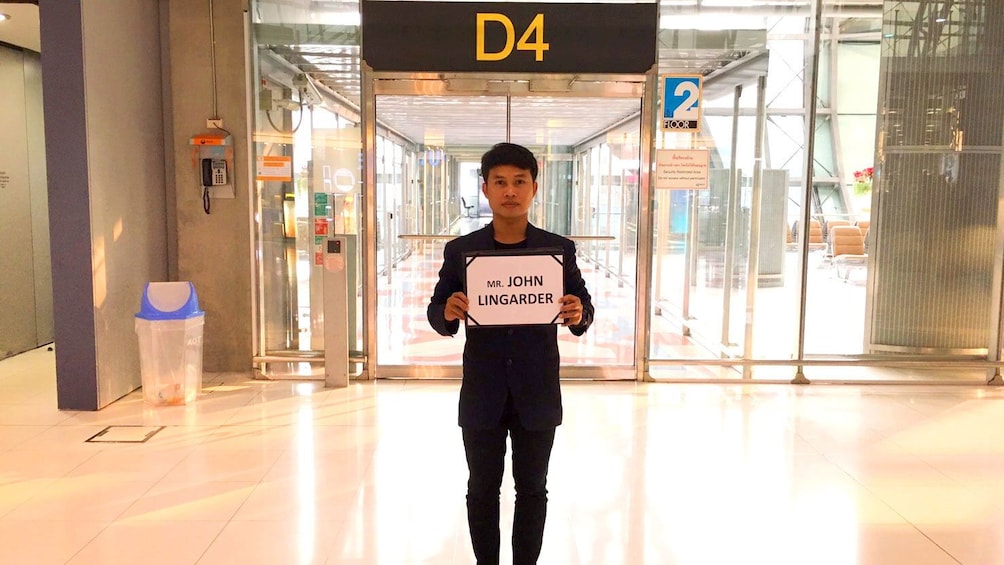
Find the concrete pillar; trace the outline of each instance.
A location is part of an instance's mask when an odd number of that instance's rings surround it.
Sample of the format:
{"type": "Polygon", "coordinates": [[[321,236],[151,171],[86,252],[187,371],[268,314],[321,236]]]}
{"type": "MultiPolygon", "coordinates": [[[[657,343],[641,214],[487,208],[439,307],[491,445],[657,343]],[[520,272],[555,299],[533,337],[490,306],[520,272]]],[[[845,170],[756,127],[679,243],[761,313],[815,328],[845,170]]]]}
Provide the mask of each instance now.
{"type": "Polygon", "coordinates": [[[170,54],[165,66],[169,92],[171,122],[168,190],[174,197],[177,243],[177,269],[172,278],[193,282],[206,315],[204,334],[204,370],[210,372],[231,371],[250,372],[253,352],[250,201],[247,134],[249,130],[246,61],[248,56],[244,31],[247,0],[213,0],[211,21],[209,0],[169,0],[166,27],[170,54]],[[235,189],[233,198],[212,198],[209,214],[204,213],[200,172],[190,144],[192,136],[213,131],[206,127],[206,120],[212,117],[222,118],[225,129],[233,135],[234,159],[231,173],[235,189]],[[212,62],[215,46],[215,70],[212,62]]]}
{"type": "Polygon", "coordinates": [[[42,53],[41,57],[52,265],[58,408],[95,411],[140,386],[139,356],[133,316],[137,310],[144,283],[167,277],[167,234],[165,210],[164,126],[161,81],[160,6],[158,0],[41,0],[39,6],[42,53]]]}

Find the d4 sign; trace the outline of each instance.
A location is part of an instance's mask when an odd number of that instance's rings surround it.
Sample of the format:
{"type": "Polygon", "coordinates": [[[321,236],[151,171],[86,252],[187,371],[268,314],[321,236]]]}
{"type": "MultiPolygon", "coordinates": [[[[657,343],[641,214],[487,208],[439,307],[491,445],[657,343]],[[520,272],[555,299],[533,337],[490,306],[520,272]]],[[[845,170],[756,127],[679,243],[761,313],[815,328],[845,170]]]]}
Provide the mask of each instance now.
{"type": "Polygon", "coordinates": [[[361,46],[363,60],[375,72],[473,72],[638,74],[648,72],[656,62],[659,4],[655,2],[639,3],[635,0],[605,3],[523,1],[511,2],[360,0],[362,13],[361,46]]]}
{"type": "Polygon", "coordinates": [[[506,15],[499,13],[477,13],[476,20],[476,61],[502,61],[511,55],[514,46],[518,50],[535,52],[535,60],[539,62],[544,60],[544,52],[550,49],[549,43],[544,42],[544,14],[538,12],[523,32],[518,41],[515,40],[515,27],[513,21],[506,15]],[[485,45],[486,27],[489,22],[501,24],[505,33],[505,45],[500,51],[488,52],[485,45]]]}

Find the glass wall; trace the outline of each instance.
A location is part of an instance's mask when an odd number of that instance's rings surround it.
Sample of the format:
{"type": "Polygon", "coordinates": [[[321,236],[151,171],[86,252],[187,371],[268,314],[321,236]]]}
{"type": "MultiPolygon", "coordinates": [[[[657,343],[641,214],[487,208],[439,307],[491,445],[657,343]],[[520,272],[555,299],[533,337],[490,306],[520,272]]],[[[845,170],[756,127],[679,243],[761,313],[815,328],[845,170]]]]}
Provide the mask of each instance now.
{"type": "MultiPolygon", "coordinates": [[[[320,367],[308,362],[323,351],[323,243],[330,234],[345,234],[349,239],[350,307],[350,349],[358,351],[361,346],[361,285],[358,238],[360,233],[361,147],[358,113],[335,92],[325,88],[294,64],[303,57],[302,46],[266,43],[279,28],[298,29],[302,24],[282,20],[274,22],[262,21],[256,24],[254,60],[258,61],[256,74],[254,151],[258,165],[255,178],[256,204],[255,223],[258,293],[257,356],[274,359],[265,372],[272,376],[316,374],[320,367]],[[283,357],[291,358],[289,364],[277,361],[283,357]]],[[[402,158],[392,152],[389,161],[402,158]]],[[[272,12],[259,8],[260,15],[272,12]]]]}
{"type": "Polygon", "coordinates": [[[1004,63],[1004,7],[1000,2],[970,1],[889,5],[883,27],[878,133],[879,143],[874,176],[869,270],[875,272],[868,282],[870,299],[866,307],[866,344],[874,354],[999,358],[1000,283],[1002,252],[1000,221],[1002,130],[1004,125],[1004,77],[994,70],[1004,63]]]}
{"type": "MultiPolygon", "coordinates": [[[[579,199],[576,208],[581,212],[577,234],[599,237],[596,239],[584,239],[579,252],[587,257],[607,276],[623,282],[630,282],[634,275],[637,234],[637,212],[634,205],[638,197],[638,164],[637,145],[601,142],[579,149],[579,162],[584,165],[580,172],[578,190],[573,196],[573,201],[579,199]]],[[[639,131],[636,123],[631,125],[634,132],[639,131]]]]}
{"type": "MultiPolygon", "coordinates": [[[[411,94],[404,94],[406,80],[376,78],[374,112],[377,124],[390,124],[408,147],[416,147],[414,167],[406,169],[404,184],[394,185],[377,178],[378,224],[393,225],[404,231],[380,231],[377,247],[382,256],[393,247],[401,250],[393,256],[379,257],[376,284],[377,372],[401,376],[442,378],[460,370],[463,339],[445,339],[434,332],[426,319],[427,301],[433,292],[446,241],[482,229],[493,217],[481,194],[480,158],[492,145],[507,138],[530,148],[538,159],[538,190],[528,216],[533,225],[571,238],[578,246],[580,267],[606,331],[578,338],[559,332],[564,366],[591,369],[601,366],[630,373],[634,361],[635,312],[622,306],[632,301],[635,290],[639,149],[639,102],[632,83],[609,87],[622,94],[604,99],[605,85],[592,85],[592,96],[537,96],[528,94],[525,81],[493,79],[491,96],[478,89],[468,94],[440,95],[427,93],[449,89],[449,81],[425,77],[407,82],[411,94]],[[406,208],[378,203],[408,200],[414,193],[416,206],[406,208]],[[576,169],[577,154],[590,163],[587,169],[576,169]],[[477,112],[458,113],[457,108],[477,108],[477,112]],[[383,88],[392,89],[395,94],[382,94],[383,88]]],[[[377,135],[376,143],[378,172],[390,154],[391,139],[377,135]]]]}
{"type": "MultiPolygon", "coordinates": [[[[531,220],[579,235],[614,235],[579,242],[580,256],[599,271],[632,285],[615,311],[632,312],[636,299],[652,302],[646,361],[655,378],[760,379],[914,380],[980,381],[1000,351],[1000,281],[1004,258],[997,215],[1001,187],[1000,154],[1002,131],[1000,78],[986,69],[999,68],[1004,8],[985,0],[868,4],[805,0],[765,3],[736,0],[711,3],[694,0],[661,4],[658,74],[701,74],[705,80],[700,133],[656,133],[656,149],[709,151],[709,188],[698,190],[652,190],[653,238],[640,248],[651,255],[650,290],[633,284],[641,176],[636,147],[651,140],[630,138],[637,125],[604,134],[602,138],[554,150],[541,175],[575,180],[573,195],[542,191],[531,220]],[[906,365],[905,361],[929,361],[926,372],[906,365]]],[[[256,71],[256,156],[287,156],[293,165],[290,180],[257,180],[261,355],[319,351],[316,289],[318,229],[377,239],[377,271],[387,277],[415,248],[400,235],[446,233],[461,219],[477,219],[488,210],[462,179],[477,179],[475,159],[446,153],[434,140],[413,141],[395,132],[392,114],[378,124],[376,226],[361,224],[359,4],[258,0],[252,2],[256,71]]],[[[368,290],[357,284],[354,352],[363,350],[361,298],[368,290]]]]}

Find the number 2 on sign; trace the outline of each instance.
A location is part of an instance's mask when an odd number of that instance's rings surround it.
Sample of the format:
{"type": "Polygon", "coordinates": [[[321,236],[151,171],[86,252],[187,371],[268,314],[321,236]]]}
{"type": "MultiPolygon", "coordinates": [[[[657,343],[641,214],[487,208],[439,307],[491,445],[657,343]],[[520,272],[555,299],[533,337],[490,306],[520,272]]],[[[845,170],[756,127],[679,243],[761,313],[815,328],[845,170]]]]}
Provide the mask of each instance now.
{"type": "Polygon", "coordinates": [[[477,13],[476,26],[477,45],[476,60],[481,61],[500,61],[511,55],[514,47],[518,50],[535,52],[535,61],[543,61],[544,52],[549,50],[549,43],[544,42],[544,14],[537,14],[524,31],[519,40],[515,42],[515,30],[512,20],[503,14],[499,13],[477,13]],[[487,22],[495,22],[501,24],[505,30],[506,42],[502,50],[495,52],[487,52],[485,48],[485,31],[487,22]]]}
{"type": "Polygon", "coordinates": [[[683,96],[687,96],[676,108],[673,113],[672,118],[677,119],[698,119],[697,109],[697,105],[699,101],[699,96],[700,90],[697,84],[692,82],[680,82],[674,90],[674,95],[678,97],[683,96]]]}

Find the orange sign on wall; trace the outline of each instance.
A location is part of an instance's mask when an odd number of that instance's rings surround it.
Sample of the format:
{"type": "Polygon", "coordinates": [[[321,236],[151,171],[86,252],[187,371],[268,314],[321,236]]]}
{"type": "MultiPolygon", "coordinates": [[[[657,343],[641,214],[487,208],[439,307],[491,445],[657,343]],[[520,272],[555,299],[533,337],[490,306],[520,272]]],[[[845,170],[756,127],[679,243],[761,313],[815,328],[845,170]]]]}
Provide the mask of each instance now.
{"type": "Polygon", "coordinates": [[[257,170],[256,179],[260,181],[277,181],[288,182],[292,181],[292,156],[258,156],[257,161],[257,170]]]}

